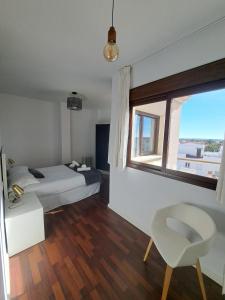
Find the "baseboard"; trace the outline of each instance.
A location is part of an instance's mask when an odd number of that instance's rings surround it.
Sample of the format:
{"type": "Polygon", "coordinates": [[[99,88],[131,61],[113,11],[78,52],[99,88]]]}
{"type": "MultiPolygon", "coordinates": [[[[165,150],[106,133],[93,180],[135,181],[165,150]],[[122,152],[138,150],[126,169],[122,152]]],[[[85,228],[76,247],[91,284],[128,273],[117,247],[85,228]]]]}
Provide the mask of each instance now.
{"type": "Polygon", "coordinates": [[[201,267],[202,273],[214,281],[222,287],[223,285],[223,277],[218,275],[219,274],[216,274],[209,269],[205,266],[203,265],[205,264],[201,264],[201,267]]]}
{"type": "Polygon", "coordinates": [[[131,218],[130,217],[130,216],[125,213],[121,214],[120,210],[119,212],[115,207],[113,207],[110,203],[109,201],[108,207],[117,214],[121,217],[125,219],[126,221],[130,223],[145,234],[149,236],[149,232],[148,232],[142,228],[141,224],[137,224],[139,223],[135,220],[131,218]]]}

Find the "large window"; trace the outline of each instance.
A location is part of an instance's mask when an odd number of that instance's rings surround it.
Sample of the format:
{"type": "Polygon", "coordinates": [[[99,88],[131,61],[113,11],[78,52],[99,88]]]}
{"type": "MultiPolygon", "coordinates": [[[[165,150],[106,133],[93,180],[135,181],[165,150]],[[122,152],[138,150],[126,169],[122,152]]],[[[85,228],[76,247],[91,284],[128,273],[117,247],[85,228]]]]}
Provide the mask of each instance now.
{"type": "MultiPolygon", "coordinates": [[[[140,169],[205,187],[215,189],[218,177],[223,150],[223,143],[225,128],[225,72],[223,72],[223,79],[215,81],[211,77],[211,82],[204,83],[196,87],[193,80],[190,87],[187,79],[187,86],[182,87],[182,90],[173,90],[160,94],[160,81],[152,88],[151,83],[149,91],[159,89],[159,93],[146,99],[142,96],[143,90],[140,90],[140,101],[137,91],[134,91],[135,98],[132,102],[132,92],[130,101],[131,111],[130,116],[131,130],[129,140],[128,155],[128,166],[140,169]]],[[[196,72],[193,68],[192,73],[196,72]]],[[[225,60],[221,61],[225,64],[225,60]]],[[[206,72],[202,75],[206,76],[206,72]]],[[[144,92],[146,94],[146,86],[144,92]]],[[[165,84],[161,87],[164,88],[165,84]]]]}

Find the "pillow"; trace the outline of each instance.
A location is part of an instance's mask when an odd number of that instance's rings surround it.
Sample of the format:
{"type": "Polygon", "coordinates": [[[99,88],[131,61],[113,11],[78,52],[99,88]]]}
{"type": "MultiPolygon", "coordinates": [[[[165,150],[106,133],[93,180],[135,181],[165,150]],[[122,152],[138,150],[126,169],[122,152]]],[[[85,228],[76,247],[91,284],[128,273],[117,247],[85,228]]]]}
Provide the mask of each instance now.
{"type": "Polygon", "coordinates": [[[9,169],[8,170],[8,176],[11,176],[9,177],[14,176],[25,175],[29,174],[28,171],[28,167],[26,166],[16,166],[14,167],[13,167],[9,169]]]}
{"type": "Polygon", "coordinates": [[[23,180],[21,185],[20,179],[24,177],[29,177],[29,179],[33,177],[28,171],[28,167],[26,166],[16,166],[8,170],[8,177],[9,187],[13,184],[17,184],[21,186],[25,184],[23,180]]]}
{"type": "Polygon", "coordinates": [[[39,171],[35,169],[29,168],[28,167],[28,171],[36,178],[40,178],[38,179],[42,178],[45,178],[45,176],[39,171]]]}
{"type": "Polygon", "coordinates": [[[40,183],[35,177],[30,174],[27,175],[17,176],[12,177],[10,180],[10,189],[13,184],[16,184],[23,188],[29,185],[34,184],[40,183]]]}

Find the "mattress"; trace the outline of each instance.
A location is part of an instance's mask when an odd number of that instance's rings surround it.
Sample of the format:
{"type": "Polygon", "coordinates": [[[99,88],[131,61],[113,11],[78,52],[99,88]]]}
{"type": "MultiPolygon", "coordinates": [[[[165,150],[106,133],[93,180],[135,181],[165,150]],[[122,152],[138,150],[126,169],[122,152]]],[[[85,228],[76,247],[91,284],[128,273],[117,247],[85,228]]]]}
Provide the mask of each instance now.
{"type": "Polygon", "coordinates": [[[49,167],[45,168],[41,168],[37,169],[46,177],[42,179],[37,179],[41,182],[40,183],[32,184],[24,188],[25,192],[34,192],[39,196],[52,195],[62,193],[68,191],[73,190],[79,187],[86,186],[85,179],[83,175],[76,172],[63,165],[59,165],[57,166],[49,167]]]}

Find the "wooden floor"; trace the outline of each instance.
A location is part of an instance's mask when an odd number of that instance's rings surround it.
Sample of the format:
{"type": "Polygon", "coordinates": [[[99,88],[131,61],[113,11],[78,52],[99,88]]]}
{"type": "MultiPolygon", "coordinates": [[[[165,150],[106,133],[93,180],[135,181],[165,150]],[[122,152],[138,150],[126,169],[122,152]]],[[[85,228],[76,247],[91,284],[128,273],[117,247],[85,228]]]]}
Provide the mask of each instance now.
{"type": "MultiPolygon", "coordinates": [[[[63,207],[64,212],[54,215],[46,215],[46,229],[47,237],[45,241],[15,256],[10,259],[11,285],[11,300],[41,300],[54,299],[61,300],[65,299],[106,300],[125,299],[123,300],[160,299],[164,276],[165,264],[154,246],[147,263],[143,264],[142,260],[148,241],[148,237],[109,209],[103,206],[96,196],[75,204],[63,207]]],[[[197,278],[193,267],[174,270],[168,300],[190,300],[201,299],[197,278]]],[[[205,277],[208,300],[222,299],[220,287],[209,279],[205,277]]]]}

